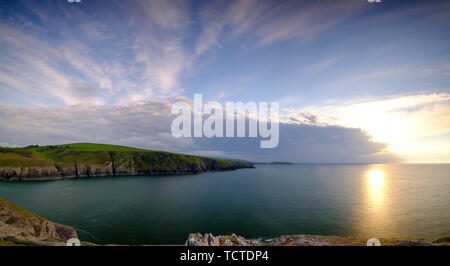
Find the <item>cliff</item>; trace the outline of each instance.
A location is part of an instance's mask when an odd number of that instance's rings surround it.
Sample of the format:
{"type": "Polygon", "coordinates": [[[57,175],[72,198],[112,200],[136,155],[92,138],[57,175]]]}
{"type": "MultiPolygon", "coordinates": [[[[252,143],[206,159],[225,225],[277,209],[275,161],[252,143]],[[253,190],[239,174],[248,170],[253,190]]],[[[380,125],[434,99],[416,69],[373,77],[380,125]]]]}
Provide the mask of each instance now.
{"type": "Polygon", "coordinates": [[[79,143],[72,144],[45,146],[35,146],[24,148],[0,148],[0,179],[9,180],[41,180],[67,178],[104,176],[125,175],[198,173],[206,171],[227,170],[232,170],[240,168],[249,168],[253,167],[250,163],[233,161],[166,152],[146,150],[120,146],[100,144],[79,143]]]}
{"type": "Polygon", "coordinates": [[[0,246],[3,245],[64,245],[67,240],[71,238],[77,238],[77,233],[72,227],[61,225],[50,221],[32,213],[0,197],[0,246]]]}

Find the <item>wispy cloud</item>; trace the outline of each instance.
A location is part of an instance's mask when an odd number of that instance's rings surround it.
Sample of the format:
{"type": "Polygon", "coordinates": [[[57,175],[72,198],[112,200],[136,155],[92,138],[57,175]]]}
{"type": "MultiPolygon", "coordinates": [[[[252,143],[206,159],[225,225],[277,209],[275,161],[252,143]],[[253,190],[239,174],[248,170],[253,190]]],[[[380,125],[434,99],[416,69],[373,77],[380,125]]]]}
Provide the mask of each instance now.
{"type": "Polygon", "coordinates": [[[176,30],[188,27],[188,23],[190,22],[190,10],[188,1],[178,0],[169,1],[163,0],[138,0],[140,5],[147,14],[146,18],[148,18],[152,23],[165,30],[176,30]]]}
{"type": "Polygon", "coordinates": [[[259,38],[259,44],[262,45],[284,40],[295,38],[303,38],[308,39],[316,37],[318,33],[328,29],[347,19],[363,8],[365,3],[361,2],[349,1],[315,1],[306,3],[299,6],[297,1],[291,1],[282,3],[277,8],[273,8],[267,15],[270,19],[260,27],[256,34],[259,38]]]}
{"type": "Polygon", "coordinates": [[[192,65],[192,57],[183,45],[183,39],[187,35],[180,33],[188,27],[189,17],[189,9],[186,1],[139,1],[139,7],[118,2],[111,3],[116,9],[101,9],[95,16],[78,8],[71,9],[72,13],[68,10],[72,6],[54,5],[46,9],[39,5],[26,5],[30,10],[39,14],[40,20],[22,17],[24,27],[17,21],[5,18],[0,19],[2,50],[0,57],[0,81],[4,86],[0,89],[15,93],[22,92],[21,98],[32,98],[34,103],[40,105],[72,105],[81,104],[128,103],[177,95],[182,91],[179,81],[180,75],[192,65]],[[111,20],[115,15],[119,21],[111,20]]]}
{"type": "Polygon", "coordinates": [[[202,11],[203,16],[202,21],[203,31],[197,43],[197,53],[202,53],[215,45],[221,37],[225,40],[232,40],[244,36],[253,38],[256,45],[262,46],[281,41],[302,38],[306,40],[314,39],[321,32],[335,26],[361,11],[365,3],[345,0],[339,1],[314,1],[309,3],[298,1],[279,1],[236,0],[238,1],[218,2],[205,6],[202,11]],[[218,10],[225,10],[223,13],[218,10]]]}
{"type": "Polygon", "coordinates": [[[96,15],[66,3],[52,4],[48,8],[28,2],[19,20],[19,13],[12,20],[5,17],[0,20],[2,47],[0,70],[1,81],[5,86],[2,90],[19,91],[33,98],[36,104],[53,105],[61,105],[119,103],[127,103],[174,96],[182,94],[184,89],[180,81],[187,72],[197,64],[201,65],[205,60],[199,60],[200,56],[213,47],[222,47],[220,38],[225,42],[244,37],[253,41],[253,45],[261,45],[299,37],[311,36],[337,23],[337,19],[317,19],[319,12],[330,12],[341,21],[357,9],[356,5],[348,6],[344,0],[327,6],[320,1],[314,4],[306,4],[295,1],[282,2],[274,1],[216,1],[201,5],[195,11],[187,1],[137,0],[124,2],[111,2],[111,8],[102,7],[96,15]],[[203,30],[194,32],[192,26],[198,22],[203,30]],[[39,18],[25,17],[28,11],[32,12],[39,18]],[[190,39],[195,39],[195,45],[191,46],[185,44],[190,39]],[[198,16],[194,16],[193,12],[198,12],[198,16]]]}
{"type": "Polygon", "coordinates": [[[315,63],[308,66],[302,67],[300,69],[300,73],[305,75],[309,75],[318,74],[324,71],[329,68],[335,64],[339,61],[339,58],[335,57],[333,58],[332,58],[315,63]]]}

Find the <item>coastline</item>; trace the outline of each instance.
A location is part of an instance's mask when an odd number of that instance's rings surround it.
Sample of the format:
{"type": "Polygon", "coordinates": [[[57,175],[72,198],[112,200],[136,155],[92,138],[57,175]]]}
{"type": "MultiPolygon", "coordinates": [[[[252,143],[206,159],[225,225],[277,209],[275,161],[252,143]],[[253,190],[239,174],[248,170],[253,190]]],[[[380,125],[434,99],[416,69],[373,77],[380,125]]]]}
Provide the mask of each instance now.
{"type": "Polygon", "coordinates": [[[70,144],[23,148],[0,148],[0,180],[15,181],[44,180],[55,180],[69,178],[108,176],[145,175],[190,174],[211,171],[226,171],[254,167],[251,163],[219,159],[190,155],[138,149],[120,146],[100,144],[80,143],[70,144]]]}

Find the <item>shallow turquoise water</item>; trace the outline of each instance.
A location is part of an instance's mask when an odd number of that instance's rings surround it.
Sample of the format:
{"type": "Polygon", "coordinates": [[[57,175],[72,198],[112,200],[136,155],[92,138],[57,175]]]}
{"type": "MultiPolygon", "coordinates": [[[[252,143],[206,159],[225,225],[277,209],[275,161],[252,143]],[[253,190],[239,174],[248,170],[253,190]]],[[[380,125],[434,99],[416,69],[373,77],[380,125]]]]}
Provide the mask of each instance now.
{"type": "Polygon", "coordinates": [[[190,232],[210,232],[214,234],[226,234],[235,233],[251,238],[268,238],[286,234],[314,234],[371,237],[407,237],[432,238],[450,234],[450,165],[257,165],[255,169],[245,169],[223,172],[210,172],[201,174],[164,176],[132,176],[73,179],[53,181],[13,182],[0,182],[0,196],[53,221],[73,226],[77,229],[80,239],[98,243],[137,244],[182,244],[190,232]]]}

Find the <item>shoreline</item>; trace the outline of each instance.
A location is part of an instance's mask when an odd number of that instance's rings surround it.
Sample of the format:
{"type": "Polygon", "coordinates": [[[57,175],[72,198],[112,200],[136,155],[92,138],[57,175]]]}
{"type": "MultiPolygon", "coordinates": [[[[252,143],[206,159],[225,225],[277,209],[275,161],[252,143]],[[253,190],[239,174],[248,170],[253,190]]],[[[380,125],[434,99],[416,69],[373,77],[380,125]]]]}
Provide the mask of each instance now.
{"type": "Polygon", "coordinates": [[[251,163],[198,156],[166,152],[146,150],[120,146],[100,144],[82,143],[71,144],[42,146],[23,148],[0,148],[0,180],[15,181],[48,180],[57,180],[69,178],[77,178],[107,176],[161,175],[190,174],[211,171],[225,171],[246,168],[255,168],[251,163]]]}
{"type": "MultiPolygon", "coordinates": [[[[200,171],[172,172],[145,172],[127,173],[123,173],[112,175],[107,174],[75,176],[60,176],[50,177],[24,178],[20,178],[16,176],[10,178],[6,178],[0,175],[0,182],[27,182],[38,181],[36,182],[43,181],[56,181],[68,179],[82,179],[102,177],[115,177],[138,176],[159,176],[182,175],[194,175],[209,172],[236,171],[235,170],[250,168],[255,168],[253,167],[248,167],[239,167],[226,169],[214,170],[216,169],[200,171]]],[[[0,166],[0,174],[3,169],[0,166]]]]}

